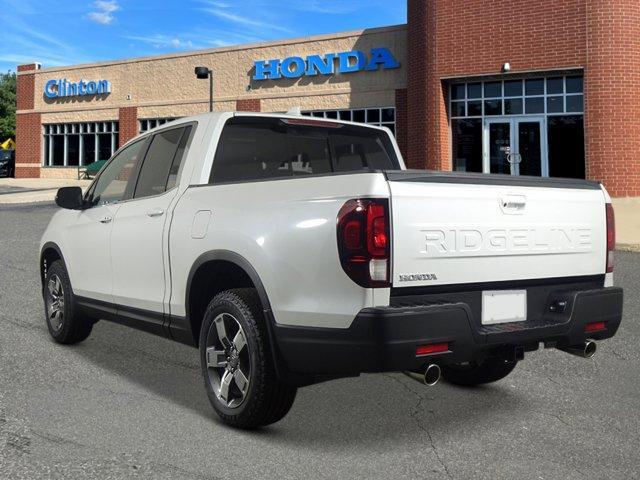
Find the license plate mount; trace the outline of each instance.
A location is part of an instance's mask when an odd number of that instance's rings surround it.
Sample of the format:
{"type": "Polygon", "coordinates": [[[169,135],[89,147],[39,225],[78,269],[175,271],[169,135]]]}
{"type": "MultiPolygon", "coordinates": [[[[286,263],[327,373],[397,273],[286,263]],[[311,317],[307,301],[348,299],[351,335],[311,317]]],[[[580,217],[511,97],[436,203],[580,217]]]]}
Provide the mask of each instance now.
{"type": "Polygon", "coordinates": [[[489,325],[514,322],[522,322],[527,320],[527,294],[526,290],[492,290],[482,292],[482,315],[481,319],[482,325],[489,325]]]}

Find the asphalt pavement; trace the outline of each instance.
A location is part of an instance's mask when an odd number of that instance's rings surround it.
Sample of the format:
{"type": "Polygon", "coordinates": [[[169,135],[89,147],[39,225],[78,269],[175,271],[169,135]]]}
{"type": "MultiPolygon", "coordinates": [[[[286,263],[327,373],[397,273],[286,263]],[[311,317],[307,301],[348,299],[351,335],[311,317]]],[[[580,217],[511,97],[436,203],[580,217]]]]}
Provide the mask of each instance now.
{"type": "Polygon", "coordinates": [[[597,355],[588,361],[551,349],[528,354],[509,377],[488,387],[464,389],[441,383],[429,389],[400,374],[370,375],[330,382],[301,389],[291,412],[282,422],[257,432],[238,432],[222,425],[208,404],[200,374],[197,350],[109,322],[98,322],[88,340],[76,346],[58,346],[49,337],[44,320],[37,265],[39,238],[55,208],[42,205],[0,206],[0,479],[77,478],[229,479],[262,478],[323,478],[582,479],[640,479],[640,254],[616,252],[616,283],[625,288],[625,317],[617,337],[600,343],[597,355]]]}

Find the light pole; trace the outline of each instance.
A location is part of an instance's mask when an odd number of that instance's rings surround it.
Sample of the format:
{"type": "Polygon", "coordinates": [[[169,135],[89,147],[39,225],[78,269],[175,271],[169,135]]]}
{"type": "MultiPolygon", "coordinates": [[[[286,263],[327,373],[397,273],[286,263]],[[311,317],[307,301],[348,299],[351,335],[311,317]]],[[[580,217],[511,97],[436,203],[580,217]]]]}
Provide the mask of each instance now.
{"type": "Polygon", "coordinates": [[[213,71],[206,67],[200,66],[195,68],[195,74],[198,79],[204,79],[209,78],[209,111],[212,112],[213,110],[213,71]]]}

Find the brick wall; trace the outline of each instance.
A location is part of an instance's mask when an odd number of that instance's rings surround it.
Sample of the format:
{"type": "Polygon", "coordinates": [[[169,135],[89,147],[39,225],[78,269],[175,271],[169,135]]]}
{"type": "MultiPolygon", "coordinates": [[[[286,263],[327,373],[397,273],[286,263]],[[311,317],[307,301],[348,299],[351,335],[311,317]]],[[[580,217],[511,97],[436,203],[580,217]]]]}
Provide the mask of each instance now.
{"type": "Polygon", "coordinates": [[[42,134],[41,129],[41,114],[24,112],[34,108],[35,83],[35,75],[31,73],[23,73],[37,70],[37,64],[18,65],[17,90],[17,96],[16,100],[17,110],[23,113],[16,113],[16,166],[15,173],[17,178],[36,178],[40,176],[42,134]]]}
{"type": "Polygon", "coordinates": [[[409,104],[408,121],[410,134],[407,151],[407,164],[419,168],[451,169],[450,127],[447,109],[447,77],[499,74],[503,63],[510,62],[512,73],[565,68],[584,68],[585,82],[585,131],[588,178],[603,181],[613,196],[640,196],[640,68],[640,3],[636,0],[491,0],[408,0],[408,45],[409,53],[407,79],[409,104]]]}
{"type": "Polygon", "coordinates": [[[42,139],[41,128],[41,115],[38,113],[17,113],[16,130],[16,178],[36,178],[40,176],[41,154],[41,143],[42,139]]]}
{"type": "Polygon", "coordinates": [[[34,107],[35,79],[35,74],[21,74],[17,76],[16,93],[17,110],[32,110],[34,107]]]}
{"type": "Polygon", "coordinates": [[[588,57],[585,73],[585,108],[587,167],[587,177],[603,182],[612,196],[640,196],[640,2],[636,0],[587,0],[587,37],[588,57]]]}
{"type": "Polygon", "coordinates": [[[427,11],[427,2],[422,0],[409,0],[407,7],[408,24],[407,33],[407,98],[412,100],[407,112],[407,128],[410,133],[407,138],[405,160],[407,168],[425,168],[428,143],[428,127],[429,119],[427,115],[427,98],[428,94],[427,73],[427,44],[428,40],[427,11]]]}
{"type": "Polygon", "coordinates": [[[404,159],[407,155],[407,140],[408,136],[407,121],[407,89],[397,89],[395,93],[396,125],[396,140],[404,159]]]}
{"type": "Polygon", "coordinates": [[[451,169],[450,129],[447,108],[447,84],[441,80],[445,77],[490,74],[498,74],[503,64],[509,61],[513,72],[584,66],[586,56],[586,35],[585,0],[540,0],[533,2],[525,0],[408,0],[408,47],[410,53],[408,71],[408,97],[412,99],[408,116],[411,134],[408,151],[409,163],[423,168],[451,169]]]}
{"type": "Polygon", "coordinates": [[[236,111],[261,112],[261,103],[260,99],[242,99],[236,101],[236,111]]]}
{"type": "Polygon", "coordinates": [[[123,146],[125,143],[139,134],[139,129],[137,111],[137,107],[123,107],[119,109],[119,147],[123,146]]]}

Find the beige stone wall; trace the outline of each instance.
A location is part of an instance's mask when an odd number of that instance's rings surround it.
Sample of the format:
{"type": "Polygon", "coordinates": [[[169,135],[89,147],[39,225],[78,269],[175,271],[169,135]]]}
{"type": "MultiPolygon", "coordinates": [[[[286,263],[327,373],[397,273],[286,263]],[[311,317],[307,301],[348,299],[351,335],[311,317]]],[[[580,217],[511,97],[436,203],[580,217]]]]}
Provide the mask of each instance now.
{"type": "Polygon", "coordinates": [[[46,167],[40,169],[40,178],[57,179],[78,179],[78,171],[77,167],[46,167]]]}
{"type": "Polygon", "coordinates": [[[196,79],[192,69],[199,65],[208,66],[214,70],[214,94],[217,109],[234,110],[237,99],[261,98],[263,111],[281,111],[298,105],[305,109],[341,108],[394,105],[394,90],[406,87],[406,26],[398,26],[264,44],[223,48],[213,50],[72,67],[43,69],[35,73],[35,110],[43,113],[43,123],[68,121],[117,119],[117,107],[138,106],[138,118],[181,116],[207,111],[208,105],[208,81],[196,79]],[[372,47],[388,47],[402,65],[400,69],[329,76],[306,77],[257,82],[251,80],[254,60],[339,52],[357,49],[368,52],[372,47]],[[63,78],[70,81],[107,79],[111,81],[112,93],[104,98],[45,99],[43,93],[46,80],[63,78]]]}
{"type": "Polygon", "coordinates": [[[58,123],[79,122],[102,121],[118,121],[118,109],[98,109],[96,110],[90,110],[68,111],[45,113],[41,115],[42,124],[58,123]]]}
{"type": "MultiPolygon", "coordinates": [[[[174,117],[180,117],[199,114],[208,111],[209,105],[208,100],[205,102],[200,102],[176,104],[138,107],[137,113],[139,119],[151,118],[174,117]]],[[[227,111],[235,109],[235,101],[226,101],[222,102],[218,101],[214,104],[214,109],[218,111],[227,111]]]]}

